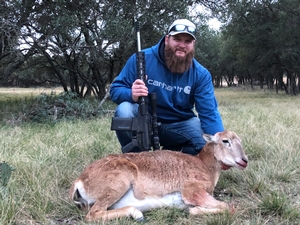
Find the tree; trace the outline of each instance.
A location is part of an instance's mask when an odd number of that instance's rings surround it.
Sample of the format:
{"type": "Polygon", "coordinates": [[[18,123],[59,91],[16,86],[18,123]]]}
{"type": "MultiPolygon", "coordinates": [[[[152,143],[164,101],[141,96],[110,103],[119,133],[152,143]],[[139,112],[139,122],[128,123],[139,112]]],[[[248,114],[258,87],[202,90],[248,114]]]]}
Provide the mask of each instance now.
{"type": "MultiPolygon", "coordinates": [[[[288,85],[292,85],[290,89],[294,94],[299,91],[296,85],[299,74],[299,41],[300,33],[296,26],[300,24],[300,16],[299,5],[296,0],[281,0],[277,1],[267,0],[262,1],[250,0],[241,0],[239,1],[228,1],[228,7],[223,15],[223,19],[225,18],[229,19],[227,23],[223,28],[222,33],[223,37],[223,49],[231,49],[236,58],[234,61],[234,71],[238,72],[238,77],[244,79],[245,75],[250,81],[252,85],[254,80],[260,81],[261,87],[264,82],[269,83],[268,87],[273,87],[272,81],[281,85],[276,87],[286,90],[286,93],[290,93],[283,78],[286,74],[289,81],[288,85]]],[[[232,58],[223,54],[223,68],[228,62],[233,60],[226,57],[232,58]]]]}
{"type": "Polygon", "coordinates": [[[35,49],[21,49],[19,44],[19,38],[21,35],[21,30],[23,25],[26,21],[30,13],[30,5],[35,1],[17,1],[12,0],[8,1],[2,1],[0,6],[1,14],[1,31],[0,38],[1,36],[0,47],[0,68],[1,72],[0,77],[0,85],[2,81],[7,81],[12,73],[16,70],[27,60],[35,54],[35,49]]]}
{"type": "Polygon", "coordinates": [[[152,0],[144,1],[128,0],[124,1],[118,0],[72,0],[67,1],[63,0],[37,1],[27,0],[10,0],[1,7],[4,13],[2,17],[2,26],[6,32],[2,39],[1,67],[3,72],[0,80],[9,81],[13,76],[14,72],[24,77],[27,70],[36,71],[32,67],[42,70],[45,76],[33,76],[39,78],[34,83],[41,83],[45,82],[61,85],[65,91],[76,92],[81,97],[92,93],[100,98],[104,96],[107,86],[119,72],[130,55],[136,51],[135,35],[132,22],[137,19],[141,22],[142,38],[142,46],[147,47],[155,43],[166,32],[168,24],[176,18],[188,16],[188,5],[192,5],[198,1],[182,1],[152,0]],[[9,31],[14,32],[8,35],[9,31]]]}

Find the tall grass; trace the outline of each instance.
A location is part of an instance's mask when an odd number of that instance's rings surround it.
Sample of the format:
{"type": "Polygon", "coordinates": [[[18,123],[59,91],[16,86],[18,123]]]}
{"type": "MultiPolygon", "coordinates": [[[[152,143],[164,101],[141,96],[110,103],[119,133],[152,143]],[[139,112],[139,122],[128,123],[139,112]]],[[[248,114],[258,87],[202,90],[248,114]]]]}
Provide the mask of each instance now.
{"type": "MultiPolygon", "coordinates": [[[[223,171],[215,192],[215,197],[224,201],[234,203],[237,212],[232,215],[226,214],[189,217],[187,213],[176,209],[161,209],[145,213],[146,220],[145,224],[205,224],[209,225],[232,224],[240,225],[285,224],[299,224],[300,218],[300,172],[298,161],[300,157],[300,140],[299,136],[300,126],[300,98],[268,92],[247,92],[234,89],[218,89],[216,93],[219,105],[226,129],[235,131],[242,138],[244,147],[249,159],[249,167],[243,171],[235,170],[223,171]]],[[[72,182],[88,164],[101,157],[111,153],[120,153],[120,148],[114,132],[110,130],[111,114],[107,114],[92,120],[67,120],[54,123],[22,123],[15,125],[4,123],[0,129],[0,161],[5,161],[17,169],[13,172],[8,184],[9,197],[0,200],[0,224],[15,224],[19,225],[32,224],[87,224],[84,220],[85,214],[77,209],[68,199],[68,191],[72,182]]],[[[139,224],[130,218],[111,221],[107,224],[139,224]]],[[[9,105],[3,106],[6,109],[9,113],[9,105]]]]}

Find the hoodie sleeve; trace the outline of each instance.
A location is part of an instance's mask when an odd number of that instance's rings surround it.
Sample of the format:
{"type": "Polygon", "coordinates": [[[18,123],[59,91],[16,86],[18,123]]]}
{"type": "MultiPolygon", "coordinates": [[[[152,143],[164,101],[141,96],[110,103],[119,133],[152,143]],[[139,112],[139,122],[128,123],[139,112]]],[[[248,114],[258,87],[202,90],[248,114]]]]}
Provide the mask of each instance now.
{"type": "Polygon", "coordinates": [[[133,83],[137,78],[136,69],[136,55],[134,54],[129,58],[124,67],[120,73],[114,80],[111,85],[110,90],[110,97],[113,102],[117,104],[119,104],[125,101],[131,102],[134,103],[134,101],[132,98],[132,92],[131,88],[133,83]]]}
{"type": "Polygon", "coordinates": [[[224,130],[224,128],[221,116],[218,110],[218,104],[216,98],[215,99],[214,89],[210,73],[206,70],[204,70],[204,75],[201,80],[198,80],[199,84],[196,89],[195,94],[195,107],[198,114],[198,116],[201,122],[201,126],[205,134],[206,133],[211,134],[215,134],[216,132],[220,132],[224,130]]]}

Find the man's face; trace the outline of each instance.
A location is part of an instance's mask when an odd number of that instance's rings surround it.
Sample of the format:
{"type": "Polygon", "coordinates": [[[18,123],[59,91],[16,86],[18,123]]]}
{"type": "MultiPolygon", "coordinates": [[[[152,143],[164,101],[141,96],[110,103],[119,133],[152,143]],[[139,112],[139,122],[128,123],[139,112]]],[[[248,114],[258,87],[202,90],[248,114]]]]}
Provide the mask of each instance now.
{"type": "Polygon", "coordinates": [[[174,54],[178,57],[186,57],[186,55],[194,50],[195,41],[191,35],[183,33],[172,36],[168,36],[168,34],[165,38],[165,45],[173,50],[174,54]]]}
{"type": "Polygon", "coordinates": [[[165,51],[164,49],[165,57],[165,61],[166,65],[168,68],[172,73],[183,73],[189,69],[192,63],[192,60],[194,56],[194,49],[195,41],[192,36],[188,34],[182,33],[183,34],[179,34],[172,36],[165,36],[165,51]]]}

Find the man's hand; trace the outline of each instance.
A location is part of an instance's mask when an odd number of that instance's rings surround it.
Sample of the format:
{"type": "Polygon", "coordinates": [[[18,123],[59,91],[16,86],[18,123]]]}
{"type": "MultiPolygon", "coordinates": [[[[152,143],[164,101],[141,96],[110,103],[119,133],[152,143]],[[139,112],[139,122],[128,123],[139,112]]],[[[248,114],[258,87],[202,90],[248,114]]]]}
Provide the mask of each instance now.
{"type": "Polygon", "coordinates": [[[132,86],[132,99],[136,102],[137,102],[139,97],[144,96],[144,97],[148,95],[148,89],[144,82],[140,79],[136,79],[132,86]]]}

